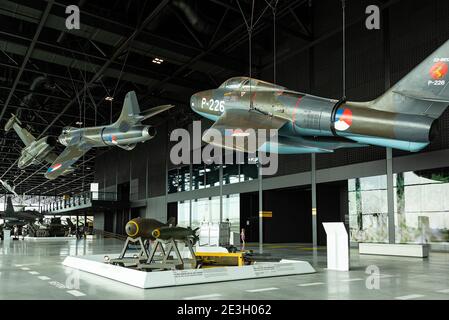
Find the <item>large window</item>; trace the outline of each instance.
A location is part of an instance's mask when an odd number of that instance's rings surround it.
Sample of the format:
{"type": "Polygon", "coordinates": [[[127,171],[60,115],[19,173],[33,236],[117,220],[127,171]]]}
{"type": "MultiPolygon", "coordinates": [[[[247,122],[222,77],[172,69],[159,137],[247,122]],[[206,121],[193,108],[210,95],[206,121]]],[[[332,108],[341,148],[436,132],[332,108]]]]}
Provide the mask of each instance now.
{"type": "Polygon", "coordinates": [[[178,192],[189,191],[190,189],[190,167],[188,166],[184,166],[182,167],[173,169],[168,171],[168,193],[173,193],[178,192]]]}
{"type": "MultiPolygon", "coordinates": [[[[200,226],[201,222],[209,222],[216,223],[220,222],[220,197],[213,197],[211,198],[205,198],[192,200],[192,218],[191,225],[193,229],[200,226]]],[[[223,196],[223,215],[222,220],[226,222],[227,218],[231,224],[231,231],[239,232],[240,220],[240,199],[238,194],[223,196]]],[[[190,205],[188,200],[186,201],[178,202],[178,225],[183,226],[190,226],[190,205]]]]}
{"type": "Polygon", "coordinates": [[[449,242],[449,168],[440,169],[399,173],[394,175],[395,203],[396,242],[406,243],[449,242]]]}
{"type": "Polygon", "coordinates": [[[365,242],[388,242],[388,225],[387,186],[386,174],[382,176],[378,176],[352,179],[348,180],[349,213],[350,223],[350,236],[352,241],[365,242]]]}
{"type": "MultiPolygon", "coordinates": [[[[397,243],[412,243],[449,242],[449,168],[399,173],[393,175],[394,187],[395,238],[397,243]]],[[[386,180],[386,175],[352,179],[348,180],[349,213],[350,217],[350,236],[352,241],[363,242],[388,242],[388,218],[386,180]]]]}
{"type": "MultiPolygon", "coordinates": [[[[220,165],[216,164],[195,164],[191,166],[192,176],[190,177],[190,166],[185,166],[178,168],[169,170],[168,175],[168,193],[173,193],[177,192],[190,191],[190,179],[192,180],[192,185],[191,190],[195,190],[212,187],[216,187],[220,185],[219,175],[220,165]]],[[[253,164],[223,164],[223,185],[236,183],[253,180],[258,178],[258,172],[257,165],[253,164]]]]}

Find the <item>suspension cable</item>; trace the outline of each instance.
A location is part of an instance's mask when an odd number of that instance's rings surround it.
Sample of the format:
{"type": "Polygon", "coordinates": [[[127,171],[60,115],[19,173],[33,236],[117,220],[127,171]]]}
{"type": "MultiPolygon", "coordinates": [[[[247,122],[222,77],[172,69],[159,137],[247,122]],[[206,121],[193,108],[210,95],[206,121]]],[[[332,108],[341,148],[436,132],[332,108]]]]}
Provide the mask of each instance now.
{"type": "Polygon", "coordinates": [[[342,91],[343,95],[342,97],[345,101],[346,97],[346,48],[345,23],[345,9],[346,5],[345,4],[345,0],[342,0],[342,91]]]}
{"type": "Polygon", "coordinates": [[[272,6],[273,16],[273,83],[276,84],[276,47],[277,49],[276,42],[276,12],[278,1],[279,0],[276,0],[276,1],[273,7],[272,6]]]}

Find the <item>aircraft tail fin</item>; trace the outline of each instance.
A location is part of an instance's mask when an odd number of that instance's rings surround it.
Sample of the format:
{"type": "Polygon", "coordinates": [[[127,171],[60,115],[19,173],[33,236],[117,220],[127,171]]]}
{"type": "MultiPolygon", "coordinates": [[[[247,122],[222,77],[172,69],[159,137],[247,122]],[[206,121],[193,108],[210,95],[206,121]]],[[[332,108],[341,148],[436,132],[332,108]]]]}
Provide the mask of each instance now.
{"type": "Polygon", "coordinates": [[[16,123],[20,125],[22,124],[20,120],[13,114],[11,114],[11,117],[7,122],[4,129],[7,133],[16,123]]]}
{"type": "Polygon", "coordinates": [[[194,245],[198,242],[200,238],[199,237],[198,232],[200,229],[200,227],[196,227],[198,228],[193,229],[193,236],[192,241],[193,239],[192,245],[194,245]]]}
{"type": "Polygon", "coordinates": [[[13,128],[19,137],[26,146],[27,146],[34,142],[35,141],[35,137],[26,129],[21,127],[22,124],[20,120],[13,114],[11,114],[11,117],[7,122],[4,129],[7,133],[11,128],[13,128]]]}
{"type": "Polygon", "coordinates": [[[66,218],[67,225],[70,227],[74,227],[75,226],[71,219],[70,218],[66,218]]]}
{"type": "Polygon", "coordinates": [[[118,119],[115,124],[116,124],[122,132],[126,131],[132,126],[139,122],[144,118],[140,114],[140,109],[136,94],[134,91],[131,91],[126,94],[123,105],[122,111],[118,119]]]}
{"type": "Polygon", "coordinates": [[[5,212],[6,213],[10,215],[11,215],[15,213],[12,201],[12,198],[11,197],[7,197],[7,204],[5,212]]]}
{"type": "Polygon", "coordinates": [[[376,109],[393,112],[411,114],[425,115],[434,118],[438,118],[444,111],[449,104],[449,39],[384,94],[378,98],[364,105],[376,109]]]}

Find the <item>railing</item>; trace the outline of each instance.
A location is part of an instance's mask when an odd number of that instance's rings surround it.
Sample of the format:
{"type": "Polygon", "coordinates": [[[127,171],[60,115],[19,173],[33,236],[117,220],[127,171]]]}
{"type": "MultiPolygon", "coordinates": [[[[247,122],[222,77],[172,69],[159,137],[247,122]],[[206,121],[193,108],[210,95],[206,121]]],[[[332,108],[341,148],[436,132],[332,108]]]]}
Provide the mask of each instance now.
{"type": "Polygon", "coordinates": [[[117,193],[111,192],[86,191],[86,192],[80,193],[64,199],[58,199],[53,202],[46,204],[41,206],[41,212],[49,212],[58,211],[63,209],[74,208],[79,206],[91,204],[93,200],[94,201],[119,201],[117,193]]]}

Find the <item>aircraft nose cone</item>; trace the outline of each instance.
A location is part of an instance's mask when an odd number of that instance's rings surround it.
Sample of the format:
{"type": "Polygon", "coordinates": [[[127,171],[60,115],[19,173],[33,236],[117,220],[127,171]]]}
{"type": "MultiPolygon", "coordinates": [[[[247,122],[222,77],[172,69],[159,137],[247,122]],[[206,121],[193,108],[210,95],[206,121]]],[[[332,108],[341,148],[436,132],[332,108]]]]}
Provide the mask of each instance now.
{"type": "Polygon", "coordinates": [[[67,142],[65,137],[64,135],[60,135],[58,138],[58,140],[62,145],[67,146],[67,142]]]}
{"type": "Polygon", "coordinates": [[[197,101],[196,94],[195,94],[191,96],[190,103],[191,108],[194,109],[197,107],[196,104],[197,101]]]}
{"type": "Polygon", "coordinates": [[[130,221],[126,224],[125,229],[125,231],[128,236],[133,237],[137,235],[139,231],[139,228],[136,222],[132,221],[130,221]]]}

